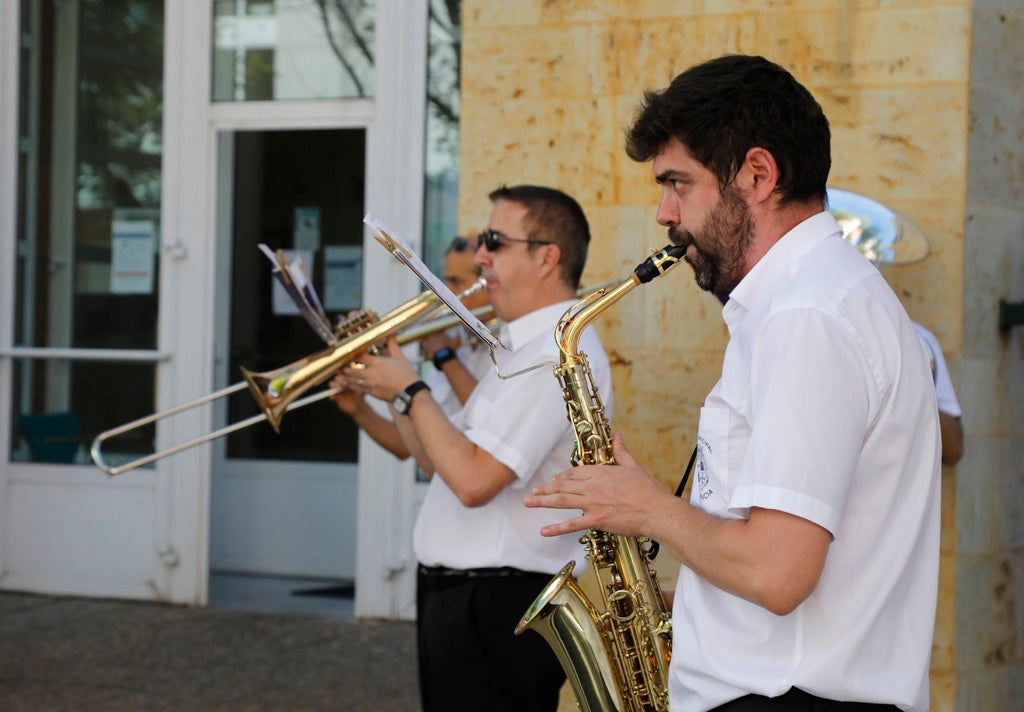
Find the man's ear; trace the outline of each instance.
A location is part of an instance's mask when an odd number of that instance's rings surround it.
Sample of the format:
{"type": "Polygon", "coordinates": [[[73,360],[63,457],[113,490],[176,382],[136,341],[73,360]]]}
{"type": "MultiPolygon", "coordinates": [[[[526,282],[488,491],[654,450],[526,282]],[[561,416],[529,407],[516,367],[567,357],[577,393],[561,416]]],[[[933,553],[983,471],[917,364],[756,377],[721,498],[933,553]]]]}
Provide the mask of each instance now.
{"type": "Polygon", "coordinates": [[[535,254],[539,257],[539,268],[544,275],[553,272],[557,274],[561,255],[561,249],[557,244],[553,244],[542,245],[538,247],[535,254]]]}
{"type": "Polygon", "coordinates": [[[773,194],[779,178],[779,169],[774,157],[768,150],[758,147],[754,147],[748,150],[743,163],[737,176],[738,185],[754,204],[766,200],[773,194]]]}

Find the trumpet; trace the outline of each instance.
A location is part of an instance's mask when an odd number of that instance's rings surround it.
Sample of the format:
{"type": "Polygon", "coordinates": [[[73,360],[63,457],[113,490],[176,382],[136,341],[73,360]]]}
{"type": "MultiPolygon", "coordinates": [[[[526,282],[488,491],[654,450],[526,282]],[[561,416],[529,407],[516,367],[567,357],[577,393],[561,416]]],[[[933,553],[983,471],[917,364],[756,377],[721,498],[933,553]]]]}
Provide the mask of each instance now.
{"type": "MultiPolygon", "coordinates": [[[[399,343],[409,343],[450,328],[455,323],[447,319],[435,319],[427,326],[420,323],[445,305],[432,291],[426,290],[378,319],[366,313],[357,314],[338,327],[333,341],[326,349],[283,367],[265,372],[253,372],[243,368],[243,380],[195,400],[140,418],[98,434],[91,444],[90,453],[94,464],[108,476],[115,476],[267,420],[277,432],[286,411],[304,407],[336,394],[339,389],[327,389],[302,397],[313,388],[327,380],[340,369],[357,361],[360,356],[377,351],[390,336],[399,334],[399,343]],[[260,409],[261,413],[182,443],[115,466],[106,462],[102,452],[103,442],[149,424],[228,396],[245,388],[249,389],[260,409]],[[412,326],[421,326],[412,336],[400,336],[412,326]]],[[[480,279],[457,296],[461,300],[487,287],[485,281],[480,279]]]]}

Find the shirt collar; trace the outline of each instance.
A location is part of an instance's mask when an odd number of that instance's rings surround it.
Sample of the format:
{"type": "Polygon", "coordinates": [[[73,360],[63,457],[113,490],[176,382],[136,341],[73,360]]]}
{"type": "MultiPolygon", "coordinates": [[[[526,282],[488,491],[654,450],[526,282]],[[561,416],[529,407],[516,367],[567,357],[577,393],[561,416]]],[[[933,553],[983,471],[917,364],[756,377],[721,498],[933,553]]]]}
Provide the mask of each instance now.
{"type": "Polygon", "coordinates": [[[842,231],[832,214],[828,211],[823,211],[798,224],[780,238],[754,266],[733,290],[723,309],[723,318],[730,327],[757,305],[780,291],[793,276],[803,255],[825,240],[835,236],[842,236],[842,231]]]}
{"type": "Polygon", "coordinates": [[[510,350],[515,350],[546,331],[554,338],[554,328],[560,317],[578,300],[572,299],[545,306],[505,324],[502,328],[501,342],[510,350]]]}

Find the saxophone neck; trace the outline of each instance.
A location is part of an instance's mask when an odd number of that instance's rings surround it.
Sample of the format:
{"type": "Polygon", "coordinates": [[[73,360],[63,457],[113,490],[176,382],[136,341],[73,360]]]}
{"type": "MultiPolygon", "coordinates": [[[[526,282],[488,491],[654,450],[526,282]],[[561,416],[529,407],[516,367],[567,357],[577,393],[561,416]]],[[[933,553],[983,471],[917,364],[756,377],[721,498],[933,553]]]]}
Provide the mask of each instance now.
{"type": "Polygon", "coordinates": [[[578,353],[578,344],[584,330],[608,308],[640,283],[633,274],[629,277],[611,288],[598,290],[572,306],[564,313],[556,329],[556,340],[559,346],[563,362],[578,353]]]}
{"type": "Polygon", "coordinates": [[[583,331],[607,309],[633,289],[669,272],[681,262],[686,248],[675,245],[668,245],[639,264],[628,277],[612,287],[599,289],[575,304],[563,315],[556,329],[556,338],[563,362],[568,358],[573,358],[578,352],[578,345],[583,331]]]}

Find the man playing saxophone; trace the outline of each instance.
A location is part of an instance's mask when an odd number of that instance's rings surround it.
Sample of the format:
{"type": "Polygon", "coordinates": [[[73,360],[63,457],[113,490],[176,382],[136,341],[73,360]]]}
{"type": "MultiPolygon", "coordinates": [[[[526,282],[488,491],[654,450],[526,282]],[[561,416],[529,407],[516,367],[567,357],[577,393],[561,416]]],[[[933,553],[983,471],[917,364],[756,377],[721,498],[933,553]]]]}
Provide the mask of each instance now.
{"type": "MultiPolygon", "coordinates": [[[[503,375],[542,366],[504,381],[493,370],[480,380],[463,409],[449,420],[392,339],[388,356],[361,357],[364,368],[344,370],[350,386],[392,403],[392,416],[409,449],[432,478],[414,530],[414,546],[418,562],[417,623],[421,695],[425,712],[460,710],[556,710],[565,673],[541,636],[515,636],[513,632],[522,613],[565,562],[580,555],[578,536],[542,537],[540,527],[556,522],[560,513],[523,507],[523,494],[565,467],[574,439],[559,386],[550,366],[559,361],[554,329],[563,313],[577,301],[576,291],[585,263],[590,237],[586,217],[576,201],[560,191],[536,185],[501,187],[489,195],[494,207],[474,258],[487,283],[495,315],[505,322],[498,337],[509,350],[494,354],[503,375]]],[[[611,379],[609,361],[593,328],[581,337],[597,386],[611,408],[611,379]]]]}
{"type": "Polygon", "coordinates": [[[614,465],[581,466],[563,471],[524,499],[527,506],[565,508],[583,513],[541,530],[552,537],[590,528],[655,539],[682,562],[674,599],[670,699],[674,711],[928,709],[930,654],[936,604],[939,542],[939,428],[929,366],[909,318],[881,275],[846,241],[824,203],[830,163],[830,126],[818,103],[786,70],[760,57],[726,56],[686,70],[662,91],[648,92],[627,137],[627,153],[636,161],[649,161],[662,192],[657,218],[674,244],[684,245],[698,285],[721,300],[729,337],[720,377],[700,411],[693,488],[689,503],[673,496],[635,462],[617,434],[613,440],[614,465]]]}

